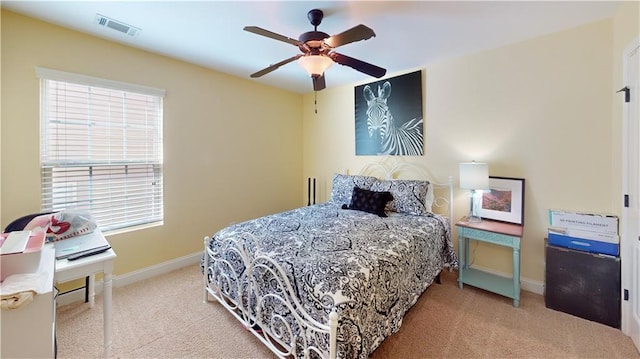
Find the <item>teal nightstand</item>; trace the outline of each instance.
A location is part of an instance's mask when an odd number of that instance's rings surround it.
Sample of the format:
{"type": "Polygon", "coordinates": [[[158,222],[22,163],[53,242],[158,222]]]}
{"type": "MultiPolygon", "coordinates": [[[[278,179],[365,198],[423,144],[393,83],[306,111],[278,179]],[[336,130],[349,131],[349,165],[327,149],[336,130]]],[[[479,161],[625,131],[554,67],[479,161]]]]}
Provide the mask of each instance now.
{"type": "Polygon", "coordinates": [[[489,220],[484,220],[480,223],[470,223],[466,221],[466,216],[456,223],[458,234],[458,247],[460,264],[459,271],[459,288],[463,289],[463,284],[467,284],[499,294],[513,299],[513,305],[518,308],[520,299],[520,243],[523,231],[523,226],[519,225],[493,221],[489,220]],[[492,274],[490,273],[469,267],[469,239],[509,247],[513,249],[513,277],[509,278],[492,274]]]}

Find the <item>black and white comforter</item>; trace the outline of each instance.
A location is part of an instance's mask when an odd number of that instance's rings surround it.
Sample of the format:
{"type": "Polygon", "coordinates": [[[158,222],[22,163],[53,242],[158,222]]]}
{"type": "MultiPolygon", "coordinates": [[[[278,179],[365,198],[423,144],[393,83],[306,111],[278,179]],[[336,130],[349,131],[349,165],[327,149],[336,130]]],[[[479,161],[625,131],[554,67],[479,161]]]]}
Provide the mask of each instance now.
{"type": "Polygon", "coordinates": [[[331,309],[335,307],[339,315],[338,338],[338,358],[367,358],[386,337],[399,330],[404,315],[445,266],[457,267],[457,260],[452,244],[446,219],[432,214],[422,216],[392,213],[386,218],[360,211],[341,209],[337,203],[327,202],[264,217],[230,226],[217,232],[209,245],[213,249],[228,238],[241,238],[250,232],[257,239],[259,250],[253,255],[264,254],[272,258],[283,267],[304,310],[319,322],[326,323],[331,309]]]}

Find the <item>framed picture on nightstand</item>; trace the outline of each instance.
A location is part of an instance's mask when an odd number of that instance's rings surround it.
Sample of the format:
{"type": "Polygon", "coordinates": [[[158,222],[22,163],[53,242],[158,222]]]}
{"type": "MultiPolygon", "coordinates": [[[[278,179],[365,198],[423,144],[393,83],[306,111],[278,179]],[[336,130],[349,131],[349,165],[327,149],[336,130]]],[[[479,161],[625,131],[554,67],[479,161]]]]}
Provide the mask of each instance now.
{"type": "Polygon", "coordinates": [[[524,225],[524,186],[525,180],[521,178],[501,177],[489,176],[489,185],[490,189],[483,191],[479,214],[482,218],[524,225]]]}

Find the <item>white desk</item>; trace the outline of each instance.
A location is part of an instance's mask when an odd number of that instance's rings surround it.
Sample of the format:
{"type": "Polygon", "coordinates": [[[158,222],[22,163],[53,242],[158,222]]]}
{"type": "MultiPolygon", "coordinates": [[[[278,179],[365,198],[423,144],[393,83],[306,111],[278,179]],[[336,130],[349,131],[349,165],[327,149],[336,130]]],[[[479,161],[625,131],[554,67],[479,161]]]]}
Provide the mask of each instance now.
{"type": "MultiPolygon", "coordinates": [[[[113,249],[109,249],[108,251],[69,262],[68,259],[56,260],[55,274],[54,279],[57,282],[65,282],[80,278],[90,277],[89,284],[89,299],[90,307],[93,307],[95,300],[95,274],[103,272],[103,313],[104,335],[104,358],[110,357],[111,339],[111,317],[112,295],[112,282],[113,260],[117,257],[113,249]]],[[[104,236],[99,230],[95,230],[94,232],[85,236],[104,236]]]]}

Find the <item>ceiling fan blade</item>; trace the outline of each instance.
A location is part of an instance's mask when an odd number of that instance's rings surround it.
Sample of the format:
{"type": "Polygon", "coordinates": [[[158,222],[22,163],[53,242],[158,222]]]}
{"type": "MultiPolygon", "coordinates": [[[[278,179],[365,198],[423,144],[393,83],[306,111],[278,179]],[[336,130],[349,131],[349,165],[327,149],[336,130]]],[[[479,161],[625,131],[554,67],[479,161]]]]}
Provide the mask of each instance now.
{"type": "Polygon", "coordinates": [[[361,24],[356,26],[341,33],[332,36],[324,40],[327,45],[333,48],[357,41],[366,40],[372,37],[376,36],[374,31],[370,28],[361,24]]]}
{"type": "Polygon", "coordinates": [[[323,90],[326,86],[325,78],[324,73],[323,75],[317,76],[312,76],[313,83],[313,87],[314,91],[318,91],[323,90]]]}
{"type": "Polygon", "coordinates": [[[263,36],[280,41],[288,43],[293,45],[298,46],[302,44],[299,40],[293,39],[276,33],[254,26],[244,26],[244,30],[249,32],[263,36]]]}
{"type": "Polygon", "coordinates": [[[291,62],[296,60],[301,57],[305,55],[299,54],[292,57],[279,62],[275,64],[273,64],[266,68],[250,75],[251,78],[255,78],[260,77],[275,70],[280,67],[291,62]]]}
{"type": "Polygon", "coordinates": [[[379,78],[386,74],[386,69],[377,66],[342,54],[334,52],[330,52],[329,55],[333,61],[342,65],[348,66],[356,70],[374,77],[379,78]]]}

